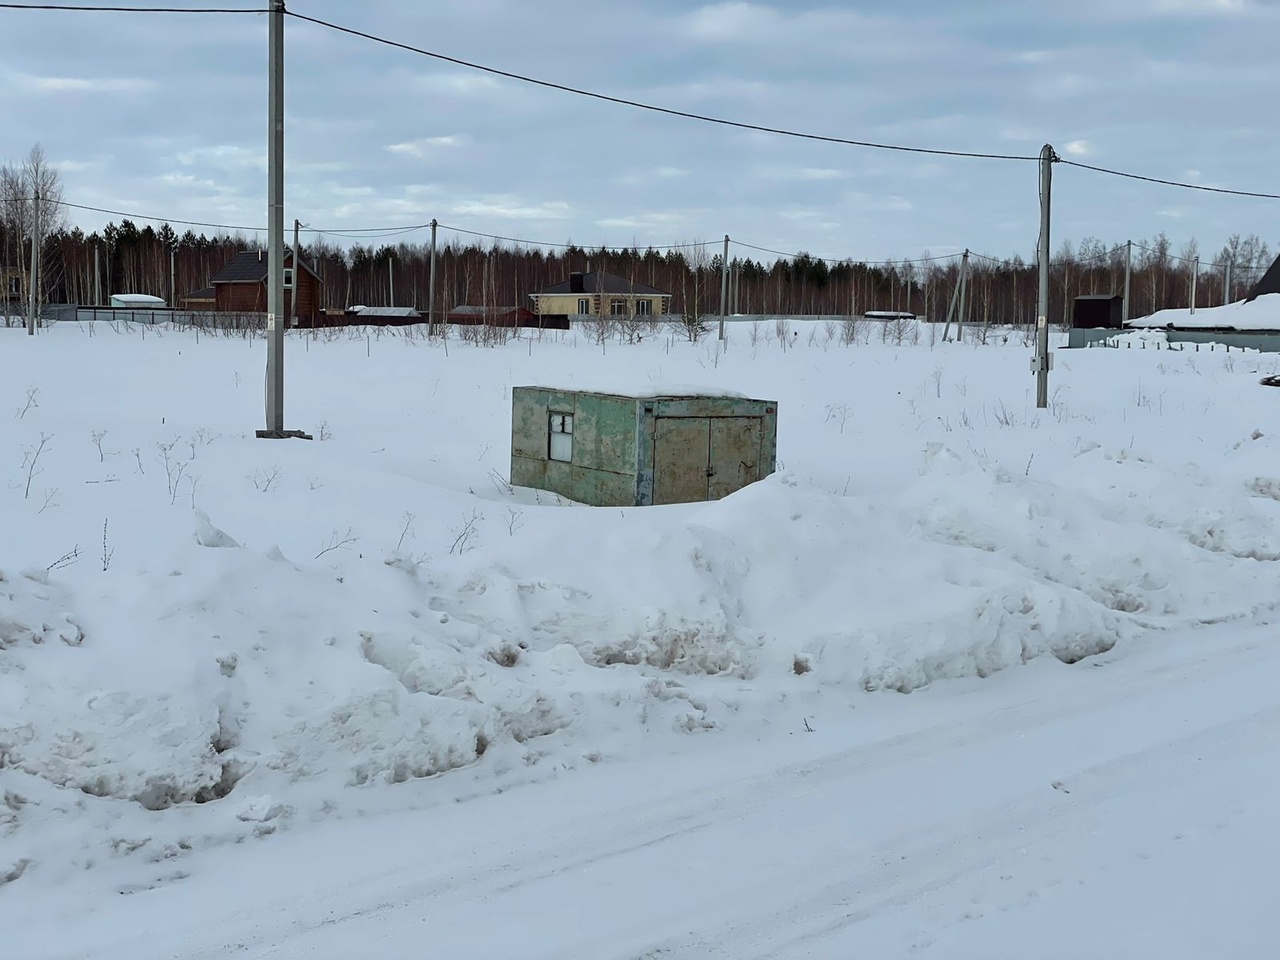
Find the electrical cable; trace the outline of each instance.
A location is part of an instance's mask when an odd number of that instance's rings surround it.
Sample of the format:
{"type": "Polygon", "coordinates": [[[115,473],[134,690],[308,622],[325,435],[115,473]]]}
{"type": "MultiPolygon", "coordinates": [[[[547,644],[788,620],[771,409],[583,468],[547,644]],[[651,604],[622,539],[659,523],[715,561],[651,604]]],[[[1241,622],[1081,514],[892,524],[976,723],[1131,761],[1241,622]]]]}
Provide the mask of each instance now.
{"type": "Polygon", "coordinates": [[[397,49],[508,79],[614,104],[666,115],[734,128],[793,138],[874,149],[919,154],[997,160],[1032,161],[1040,158],[1028,156],[918,147],[859,140],[809,133],[709,116],[596,92],[508,71],[442,54],[313,17],[286,10],[286,15],[295,19],[397,49]]]}
{"type": "MultiPolygon", "coordinates": [[[[894,263],[900,264],[933,262],[954,259],[962,254],[955,254],[896,260],[881,260],[859,259],[850,257],[838,258],[821,257],[810,254],[806,254],[814,260],[832,264],[853,263],[857,264],[894,263]]],[[[730,238],[731,245],[735,245],[761,252],[769,253],[790,260],[794,259],[800,254],[796,253],[788,253],[774,249],[756,245],[730,238]]]]}
{"type": "Polygon", "coordinates": [[[264,14],[269,12],[262,8],[207,8],[167,7],[109,6],[99,6],[80,4],[39,4],[2,2],[0,9],[40,11],[90,12],[113,13],[151,13],[174,14],[264,14]]]}
{"type": "Polygon", "coordinates": [[[1254,198],[1280,200],[1280,194],[1231,189],[1176,181],[1125,172],[1058,158],[1056,162],[1074,167],[1108,175],[1179,188],[1212,193],[1254,198]]]}

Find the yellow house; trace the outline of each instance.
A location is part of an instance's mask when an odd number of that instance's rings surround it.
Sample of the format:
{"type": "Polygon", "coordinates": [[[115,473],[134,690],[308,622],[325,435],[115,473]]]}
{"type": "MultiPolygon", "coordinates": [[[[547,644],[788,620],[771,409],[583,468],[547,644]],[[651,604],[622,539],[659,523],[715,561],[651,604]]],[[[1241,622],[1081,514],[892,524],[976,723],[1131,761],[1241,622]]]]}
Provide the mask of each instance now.
{"type": "Polygon", "coordinates": [[[629,318],[668,314],[672,295],[645,284],[603,271],[585,273],[571,273],[569,279],[530,295],[533,313],[544,319],[563,319],[577,317],[611,317],[629,318]]]}

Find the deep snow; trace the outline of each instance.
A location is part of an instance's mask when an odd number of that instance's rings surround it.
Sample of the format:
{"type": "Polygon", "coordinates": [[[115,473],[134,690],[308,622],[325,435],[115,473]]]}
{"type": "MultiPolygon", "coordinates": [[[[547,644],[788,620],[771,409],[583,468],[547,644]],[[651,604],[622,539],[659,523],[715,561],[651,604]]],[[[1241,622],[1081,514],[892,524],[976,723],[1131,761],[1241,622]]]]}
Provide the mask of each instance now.
{"type": "MultiPolygon", "coordinates": [[[[1032,850],[1057,858],[1081,835],[1089,887],[1053,909],[1083,909],[1133,880],[1105,850],[1169,852],[1150,805],[1174,793],[1178,825],[1224,820],[1228,847],[1206,845],[1186,870],[1276,844],[1255,805],[1191,772],[1211,746],[1216,777],[1275,789],[1264,742],[1277,726],[1267,675],[1280,543],[1277,392],[1257,384],[1278,365],[1269,355],[1141,351],[1059,351],[1048,410],[1037,412],[1021,334],[997,334],[986,345],[918,341],[841,343],[835,330],[731,327],[728,350],[663,334],[632,345],[554,333],[493,347],[429,344],[411,335],[290,337],[287,426],[312,430],[314,443],[252,440],[261,419],[263,341],[60,325],[32,339],[10,330],[0,346],[0,455],[9,450],[0,553],[0,882],[0,919],[29,957],[138,955],[103,906],[127,892],[131,921],[175,910],[233,913],[291,891],[303,940],[267,924],[252,950],[344,957],[372,934],[353,905],[403,899],[429,873],[479,875],[537,837],[553,861],[618,841],[639,851],[652,831],[693,818],[705,842],[673,830],[661,853],[716,883],[696,925],[681,912],[623,935],[606,921],[576,948],[512,950],[506,955],[704,956],[741,926],[768,942],[785,907],[819,919],[796,943],[840,951],[895,940],[962,877],[981,900],[1002,885],[993,859],[1029,830],[1032,850]],[[506,484],[511,386],[530,382],[663,391],[680,382],[779,400],[779,474],[717,504],[595,510],[506,484]],[[850,866],[850,852],[897,837],[937,873],[886,876],[850,866]],[[836,924],[850,880],[903,894],[836,924]],[[1075,810],[1055,769],[1082,777],[1093,806],[1075,810]],[[871,817],[857,837],[824,800],[871,817]],[[264,876],[241,891],[213,893],[246,868],[264,876]],[[432,838],[416,857],[396,849],[420,830],[432,838]],[[1148,777],[1116,771],[1135,750],[1148,777]],[[316,910],[343,914],[342,926],[305,919],[316,910]],[[336,859],[308,867],[314,843],[336,859]],[[728,897],[726,877],[755,891],[728,897]],[[1022,797],[1046,776],[1048,796],[1022,797]],[[1138,682],[1142,707],[1121,702],[1138,682]]],[[[626,853],[596,891],[585,863],[538,881],[540,898],[631,896],[665,869],[626,853]]],[[[1050,882],[1032,869],[996,933],[1009,948],[1038,923],[1066,924],[1034,903],[1050,882]]],[[[164,956],[219,955],[220,922],[193,932],[174,924],[164,956]]],[[[1250,947],[1268,942],[1246,895],[1218,906],[1250,947]]],[[[440,918],[467,915],[506,888],[462,885],[440,918]]],[[[494,956],[502,925],[460,943],[448,956],[494,956]]],[[[536,855],[520,853],[512,878],[542,876],[536,855]]],[[[965,940],[916,932],[943,955],[965,940]]],[[[547,901],[510,901],[553,922],[547,901]]]]}

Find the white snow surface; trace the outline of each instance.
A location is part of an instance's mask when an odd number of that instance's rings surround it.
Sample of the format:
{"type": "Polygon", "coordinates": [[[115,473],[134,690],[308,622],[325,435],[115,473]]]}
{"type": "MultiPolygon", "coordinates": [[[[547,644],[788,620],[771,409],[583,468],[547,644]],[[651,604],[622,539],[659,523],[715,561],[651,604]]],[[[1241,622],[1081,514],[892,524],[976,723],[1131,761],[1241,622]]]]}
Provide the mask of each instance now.
{"type": "Polygon", "coordinates": [[[506,957],[1080,956],[1261,956],[1276,952],[1271,871],[1280,843],[1269,799],[1280,784],[1280,700],[1274,692],[1280,549],[1280,393],[1257,384],[1279,367],[1273,355],[1108,350],[1058,353],[1049,409],[1038,410],[1019,335],[966,344],[856,342],[732,334],[728,349],[666,337],[602,348],[575,333],[533,333],[502,346],[442,345],[404,334],[289,334],[287,427],[312,431],[314,442],[258,439],[264,342],[155,329],[115,334],[63,324],[34,337],[0,330],[0,454],[8,457],[0,523],[0,954],[24,958],[421,956],[506,957]],[[507,484],[512,385],[686,383],[779,401],[779,473],[715,504],[591,509],[507,484]]]}
{"type": "Polygon", "coordinates": [[[1244,331],[1280,331],[1280,294],[1265,294],[1252,301],[1239,301],[1214,307],[1200,307],[1192,314],[1189,309],[1165,309],[1145,317],[1131,320],[1129,326],[1134,327],[1165,327],[1171,325],[1179,329],[1216,328],[1228,328],[1244,331]]]}

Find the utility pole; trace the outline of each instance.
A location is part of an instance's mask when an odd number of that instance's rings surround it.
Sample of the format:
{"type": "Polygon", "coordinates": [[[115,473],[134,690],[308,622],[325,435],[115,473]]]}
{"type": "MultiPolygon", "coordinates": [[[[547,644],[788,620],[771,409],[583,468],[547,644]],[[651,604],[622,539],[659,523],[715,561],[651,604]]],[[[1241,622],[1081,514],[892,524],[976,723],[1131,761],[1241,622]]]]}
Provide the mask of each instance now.
{"type": "Polygon", "coordinates": [[[40,193],[38,188],[34,191],[33,208],[33,220],[29,299],[28,332],[29,337],[35,335],[37,325],[39,278],[39,255],[41,243],[40,232],[40,193]]]}
{"type": "Polygon", "coordinates": [[[284,427],[284,347],[285,343],[284,282],[284,31],[285,0],[269,0],[268,15],[269,34],[268,133],[267,366],[266,377],[266,428],[257,432],[258,438],[308,437],[300,431],[286,431],[284,427]]]}
{"type": "Polygon", "coordinates": [[[176,289],[176,245],[171,245],[170,250],[170,296],[168,305],[170,310],[174,310],[177,308],[176,289]]]}
{"type": "Polygon", "coordinates": [[[429,327],[428,331],[429,337],[435,334],[436,275],[437,251],[437,222],[434,218],[431,222],[431,248],[429,278],[429,298],[428,313],[429,327]]]}
{"type": "Polygon", "coordinates": [[[1127,328],[1130,318],[1131,273],[1132,267],[1132,250],[1133,244],[1130,239],[1126,244],[1126,251],[1124,293],[1122,305],[1122,326],[1127,328]]]}
{"type": "Polygon", "coordinates": [[[960,282],[957,343],[963,343],[964,337],[964,331],[968,315],[969,297],[969,278],[970,274],[969,261],[970,251],[965,249],[962,259],[962,268],[960,282]]]}
{"type": "Polygon", "coordinates": [[[394,262],[394,254],[389,252],[388,261],[389,299],[389,306],[395,307],[393,266],[394,262]]]}
{"type": "Polygon", "coordinates": [[[1036,375],[1037,387],[1037,407],[1041,409],[1048,407],[1048,375],[1052,365],[1052,356],[1049,350],[1049,331],[1048,327],[1051,205],[1052,165],[1057,156],[1050,144],[1044,144],[1040,157],[1041,228],[1038,253],[1039,283],[1037,307],[1036,352],[1031,364],[1032,372],[1036,375]]]}
{"type": "Polygon", "coordinates": [[[723,342],[726,336],[725,331],[725,324],[728,289],[728,264],[730,237],[726,234],[724,238],[722,261],[719,330],[719,340],[723,342]]]}
{"type": "Polygon", "coordinates": [[[94,304],[95,308],[102,305],[101,294],[100,253],[100,244],[95,242],[94,251],[94,304]]]}
{"type": "Polygon", "coordinates": [[[1200,269],[1200,259],[1198,255],[1193,258],[1191,278],[1190,279],[1190,314],[1194,315],[1196,308],[1196,303],[1198,276],[1200,269]]]}
{"type": "Polygon", "coordinates": [[[1232,286],[1232,263],[1229,259],[1225,264],[1224,292],[1223,305],[1227,305],[1231,302],[1232,286]]]}
{"type": "MultiPolygon", "coordinates": [[[[969,250],[966,248],[963,255],[952,297],[944,326],[943,342],[947,342],[952,321],[957,317],[957,308],[959,304],[962,291],[967,281],[969,250]]],[[[959,329],[961,336],[957,339],[962,339],[963,327],[959,329]]]]}

